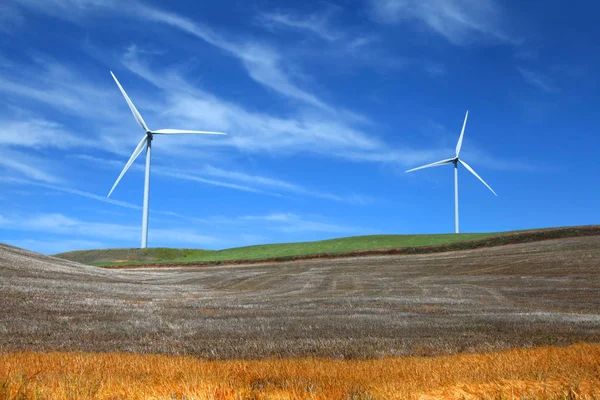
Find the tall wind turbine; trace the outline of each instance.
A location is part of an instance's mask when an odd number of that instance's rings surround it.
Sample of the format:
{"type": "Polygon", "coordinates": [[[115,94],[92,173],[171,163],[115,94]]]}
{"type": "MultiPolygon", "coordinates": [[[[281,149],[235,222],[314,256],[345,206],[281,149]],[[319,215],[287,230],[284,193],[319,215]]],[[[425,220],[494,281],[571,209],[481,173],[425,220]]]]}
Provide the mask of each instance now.
{"type": "Polygon", "coordinates": [[[168,129],[150,130],[147,126],[144,120],[111,70],[112,76],[124,97],[135,118],[145,132],[143,137],[137,146],[109,193],[107,197],[111,197],[110,196],[124,175],[139,155],[146,149],[146,159],[144,189],[141,248],[147,248],[149,204],[150,169],[151,165],[151,143],[153,139],[153,135],[190,134],[214,134],[221,135],[226,134],[221,132],[199,131],[168,129]]]}
{"type": "Polygon", "coordinates": [[[409,170],[405,172],[410,172],[426,168],[439,166],[452,163],[454,166],[455,200],[455,233],[459,233],[459,213],[458,190],[458,164],[461,164],[478,179],[495,195],[498,196],[491,187],[465,162],[458,157],[461,149],[468,116],[468,112],[467,110],[460,136],[456,148],[456,154],[454,158],[446,159],[409,170]]]}

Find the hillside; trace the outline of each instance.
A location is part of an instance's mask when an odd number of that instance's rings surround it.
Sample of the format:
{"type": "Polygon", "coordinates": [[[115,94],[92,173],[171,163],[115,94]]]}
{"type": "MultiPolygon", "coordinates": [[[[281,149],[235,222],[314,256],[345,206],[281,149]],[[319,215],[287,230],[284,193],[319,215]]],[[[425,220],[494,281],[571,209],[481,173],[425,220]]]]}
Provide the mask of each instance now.
{"type": "Polygon", "coordinates": [[[600,342],[600,234],[593,236],[564,238],[451,252],[308,260],[292,262],[245,265],[217,265],[196,267],[193,263],[180,268],[155,268],[110,270],[61,260],[6,246],[0,246],[0,346],[4,352],[27,351],[123,352],[181,354],[214,359],[311,357],[345,358],[377,358],[407,355],[428,355],[495,350],[551,344],[564,345],[580,342],[600,342]]]}
{"type": "Polygon", "coordinates": [[[557,238],[600,235],[600,226],[583,226],[497,233],[448,234],[426,235],[383,235],[361,236],[319,241],[249,246],[216,251],[206,250],[157,248],[141,249],[111,249],[76,251],[58,254],[56,257],[87,264],[109,266],[127,265],[182,264],[191,263],[195,264],[242,263],[249,261],[282,261],[298,259],[327,258],[370,255],[430,253],[445,251],[452,251],[553,239],[557,238]]]}

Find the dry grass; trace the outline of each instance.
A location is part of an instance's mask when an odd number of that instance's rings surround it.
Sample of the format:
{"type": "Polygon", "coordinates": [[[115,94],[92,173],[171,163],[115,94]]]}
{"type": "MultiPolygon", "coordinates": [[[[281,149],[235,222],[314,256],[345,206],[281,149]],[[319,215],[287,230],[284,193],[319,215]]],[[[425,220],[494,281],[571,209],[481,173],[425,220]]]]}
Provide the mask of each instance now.
{"type": "Polygon", "coordinates": [[[24,352],[0,354],[0,398],[5,399],[382,399],[410,398],[431,399],[441,398],[490,399],[520,398],[567,399],[599,399],[600,393],[600,344],[578,344],[567,347],[546,347],[480,354],[445,356],[432,358],[424,357],[393,358],[365,360],[297,359],[226,361],[207,361],[189,357],[156,355],[84,353],[34,353],[24,352]]]}

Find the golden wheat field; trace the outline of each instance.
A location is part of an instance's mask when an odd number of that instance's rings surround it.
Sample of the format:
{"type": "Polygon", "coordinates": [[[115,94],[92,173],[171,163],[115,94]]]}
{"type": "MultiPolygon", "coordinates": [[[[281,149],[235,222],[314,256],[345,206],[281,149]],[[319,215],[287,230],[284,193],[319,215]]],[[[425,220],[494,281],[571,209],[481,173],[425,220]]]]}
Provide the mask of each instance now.
{"type": "Polygon", "coordinates": [[[369,360],[291,359],[223,361],[208,361],[182,356],[82,353],[5,353],[0,355],[0,398],[5,399],[400,399],[408,398],[427,399],[450,398],[478,399],[531,398],[562,399],[600,399],[600,344],[577,344],[565,348],[553,347],[511,350],[502,352],[434,357],[393,358],[369,360]]]}

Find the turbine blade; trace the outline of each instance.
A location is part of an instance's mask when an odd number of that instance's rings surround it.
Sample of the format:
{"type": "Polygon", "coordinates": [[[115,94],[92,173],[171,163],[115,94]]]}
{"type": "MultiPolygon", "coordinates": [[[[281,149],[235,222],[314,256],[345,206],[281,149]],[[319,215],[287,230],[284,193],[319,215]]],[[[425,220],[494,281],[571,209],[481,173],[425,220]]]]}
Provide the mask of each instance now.
{"type": "Polygon", "coordinates": [[[405,171],[406,173],[426,168],[439,166],[443,165],[448,164],[454,161],[454,159],[445,159],[447,160],[443,160],[433,163],[429,164],[415,168],[405,171]]]}
{"type": "Polygon", "coordinates": [[[497,196],[496,192],[474,171],[467,163],[461,160],[459,160],[460,163],[476,177],[495,195],[497,196]]]}
{"type": "Polygon", "coordinates": [[[124,175],[130,167],[135,160],[143,150],[147,142],[148,136],[144,134],[144,136],[134,151],[121,173],[114,184],[107,197],[111,197],[110,196],[124,175]]]}
{"type": "Polygon", "coordinates": [[[141,115],[136,108],[117,79],[115,75],[110,71],[111,74],[128,104],[134,116],[143,129],[147,132],[149,130],[146,124],[141,115]]]}
{"type": "Polygon", "coordinates": [[[226,135],[226,133],[219,132],[205,131],[184,130],[168,129],[158,129],[160,130],[151,131],[152,134],[207,134],[222,135],[226,135]]]}
{"type": "Polygon", "coordinates": [[[456,148],[456,157],[458,157],[462,146],[463,138],[467,121],[468,115],[469,112],[467,110],[465,117],[463,125],[461,132],[456,148]]]}

